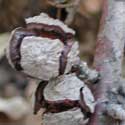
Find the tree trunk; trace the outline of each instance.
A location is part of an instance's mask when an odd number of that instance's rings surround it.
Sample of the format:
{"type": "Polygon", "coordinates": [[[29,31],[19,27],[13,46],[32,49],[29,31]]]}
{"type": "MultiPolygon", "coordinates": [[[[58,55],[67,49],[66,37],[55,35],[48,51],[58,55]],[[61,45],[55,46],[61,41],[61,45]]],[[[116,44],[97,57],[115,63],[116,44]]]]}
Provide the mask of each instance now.
{"type": "MultiPolygon", "coordinates": [[[[122,64],[122,60],[124,47],[125,39],[125,1],[123,0],[104,0],[104,7],[103,11],[102,16],[100,27],[99,35],[98,36],[96,49],[94,63],[95,68],[99,71],[101,76],[101,80],[99,82],[93,89],[96,100],[100,100],[98,101],[100,102],[104,100],[107,100],[108,103],[116,103],[116,96],[112,95],[112,92],[117,91],[118,88],[121,84],[120,80],[121,82],[122,64]]],[[[115,120],[107,115],[104,111],[107,105],[105,104],[107,103],[98,103],[96,107],[95,113],[92,116],[88,124],[89,125],[125,125],[125,123],[121,121],[115,120]]]]}

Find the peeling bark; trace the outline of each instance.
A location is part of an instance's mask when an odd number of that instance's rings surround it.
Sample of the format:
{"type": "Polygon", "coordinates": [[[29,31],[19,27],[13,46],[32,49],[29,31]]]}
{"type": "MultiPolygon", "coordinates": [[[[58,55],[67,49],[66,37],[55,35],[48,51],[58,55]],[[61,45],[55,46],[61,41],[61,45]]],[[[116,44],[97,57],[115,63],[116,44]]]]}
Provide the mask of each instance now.
{"type": "MultiPolygon", "coordinates": [[[[99,70],[101,77],[101,78],[100,82],[96,85],[95,85],[93,89],[96,100],[100,100],[104,99],[108,100],[108,103],[116,103],[116,95],[115,97],[112,93],[113,91],[117,91],[117,88],[120,86],[121,76],[122,61],[123,53],[125,38],[125,1],[123,0],[104,0],[104,6],[100,29],[98,37],[96,50],[95,54],[94,65],[98,72],[99,70]]],[[[106,105],[106,103],[101,103],[97,104],[95,113],[92,116],[88,124],[89,125],[121,125],[125,124],[124,122],[120,122],[109,117],[104,113],[106,105]]]]}

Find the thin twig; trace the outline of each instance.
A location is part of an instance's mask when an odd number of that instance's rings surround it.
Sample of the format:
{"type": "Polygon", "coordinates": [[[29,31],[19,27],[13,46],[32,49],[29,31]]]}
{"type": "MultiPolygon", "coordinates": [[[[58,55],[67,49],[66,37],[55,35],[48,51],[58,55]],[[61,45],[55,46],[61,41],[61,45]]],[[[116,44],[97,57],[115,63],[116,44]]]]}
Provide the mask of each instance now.
{"type": "Polygon", "coordinates": [[[65,3],[64,4],[53,2],[55,1],[46,0],[48,4],[57,8],[64,8],[76,6],[79,4],[80,0],[71,0],[71,2],[65,3]]]}
{"type": "Polygon", "coordinates": [[[57,11],[57,16],[56,14],[57,19],[61,19],[61,14],[62,8],[58,8],[57,11]]]}

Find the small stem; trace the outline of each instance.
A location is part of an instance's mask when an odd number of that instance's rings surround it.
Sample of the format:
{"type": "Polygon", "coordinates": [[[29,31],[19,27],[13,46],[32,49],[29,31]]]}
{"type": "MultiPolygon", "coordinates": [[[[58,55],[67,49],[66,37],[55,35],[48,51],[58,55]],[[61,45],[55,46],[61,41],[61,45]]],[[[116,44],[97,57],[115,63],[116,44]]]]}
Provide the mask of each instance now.
{"type": "Polygon", "coordinates": [[[57,8],[57,16],[56,14],[57,19],[61,19],[61,13],[62,9],[61,8],[57,8]]]}
{"type": "Polygon", "coordinates": [[[80,0],[72,0],[71,2],[64,4],[57,3],[53,1],[47,0],[46,0],[49,5],[54,6],[58,8],[64,8],[76,6],[79,4],[80,0]]]}

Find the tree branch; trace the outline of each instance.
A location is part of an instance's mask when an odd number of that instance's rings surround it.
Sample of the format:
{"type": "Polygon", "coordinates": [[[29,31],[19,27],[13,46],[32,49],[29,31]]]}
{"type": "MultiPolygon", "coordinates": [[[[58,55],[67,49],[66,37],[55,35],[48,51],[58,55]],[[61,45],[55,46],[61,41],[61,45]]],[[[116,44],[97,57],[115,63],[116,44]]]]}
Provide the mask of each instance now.
{"type": "MultiPolygon", "coordinates": [[[[104,6],[101,23],[100,26],[101,26],[100,29],[98,37],[96,51],[95,55],[94,64],[95,68],[99,71],[101,75],[101,79],[98,85],[97,84],[95,88],[94,89],[96,101],[97,100],[101,98],[105,98],[109,100],[110,101],[108,102],[113,101],[113,97],[111,96],[111,92],[113,89],[114,88],[118,88],[119,84],[120,84],[121,74],[122,59],[124,46],[125,36],[125,1],[123,0],[104,0],[104,6]]],[[[116,120],[109,120],[106,115],[104,115],[105,106],[107,105],[103,104],[99,104],[96,106],[96,110],[95,112],[92,116],[90,120],[88,125],[115,125],[117,124],[116,120]]]]}

